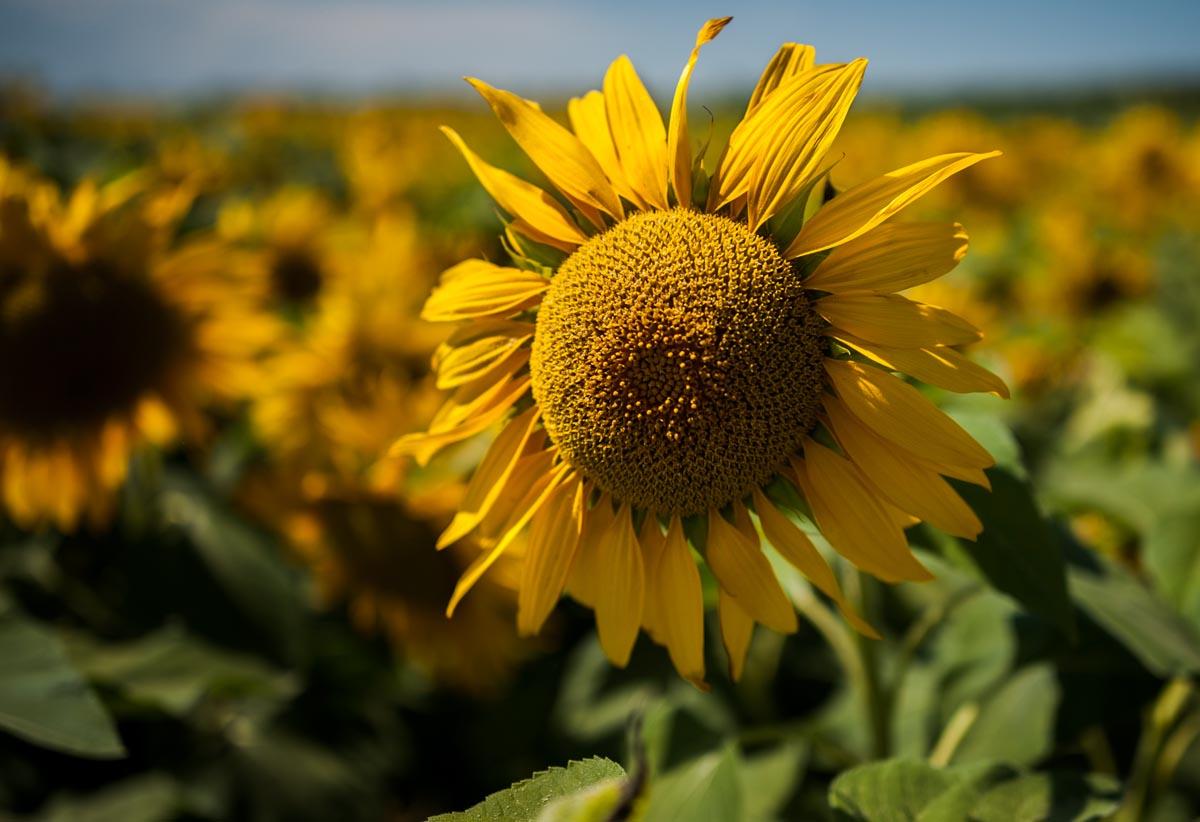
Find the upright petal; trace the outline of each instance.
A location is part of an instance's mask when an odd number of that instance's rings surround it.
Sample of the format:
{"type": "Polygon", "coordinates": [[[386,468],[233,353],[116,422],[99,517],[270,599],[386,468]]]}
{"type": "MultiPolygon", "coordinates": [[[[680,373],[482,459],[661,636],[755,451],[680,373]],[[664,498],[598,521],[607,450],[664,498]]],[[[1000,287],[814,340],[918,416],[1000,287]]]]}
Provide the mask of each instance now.
{"type": "Polygon", "coordinates": [[[778,50],[766,66],[748,102],[745,116],[749,116],[771,93],[797,76],[812,69],[815,63],[815,48],[810,45],[794,43],[785,43],[778,50]]]}
{"type": "Polygon", "coordinates": [[[781,131],[781,123],[802,120],[812,101],[848,67],[840,65],[827,65],[814,68],[795,76],[772,94],[734,128],[714,175],[708,199],[708,210],[714,211],[730,203],[739,204],[747,198],[750,190],[753,172],[758,164],[778,150],[781,142],[790,139],[789,132],[781,131]]]}
{"type": "Polygon", "coordinates": [[[819,210],[815,216],[805,224],[785,253],[789,259],[825,250],[857,238],[892,217],[947,178],[983,160],[999,156],[999,151],[984,154],[962,153],[942,155],[909,165],[849,189],[839,195],[819,210]]]}
{"type": "Polygon", "coordinates": [[[787,206],[811,185],[821,172],[825,157],[840,129],[861,84],[867,61],[860,59],[852,62],[815,87],[786,87],[763,102],[755,117],[768,117],[776,123],[776,130],[772,138],[759,146],[759,154],[750,172],[747,196],[747,217],[749,226],[755,230],[787,206]]]}
{"type": "Polygon", "coordinates": [[[692,157],[687,118],[687,97],[691,78],[702,46],[716,37],[733,17],[709,19],[698,32],[694,46],[677,84],[671,107],[668,134],[667,156],[670,169],[669,177],[674,188],[677,203],[681,207],[690,207],[692,200],[692,157]]]}
{"type": "Polygon", "coordinates": [[[568,116],[575,133],[596,159],[618,195],[642,208],[648,207],[630,187],[620,162],[609,125],[606,103],[603,92],[592,90],[580,98],[572,98],[568,103],[568,116]]]}
{"type": "Polygon", "coordinates": [[[666,133],[660,112],[636,72],[628,56],[622,55],[612,63],[604,79],[604,98],[610,130],[627,182],[643,201],[655,208],[667,210],[667,160],[666,133]]]}
{"type": "Polygon", "coordinates": [[[572,251],[588,239],[556,200],[538,187],[508,172],[488,164],[466,146],[463,140],[453,129],[444,126],[440,129],[460,151],[484,188],[502,209],[517,219],[516,228],[533,228],[531,239],[549,244],[568,252],[572,251]]]}
{"type": "Polygon", "coordinates": [[[602,211],[617,219],[623,218],[623,210],[618,197],[596,160],[579,139],[529,102],[509,92],[496,89],[477,79],[467,78],[469,82],[489,104],[498,118],[533,162],[566,197],[577,204],[602,211]]]}

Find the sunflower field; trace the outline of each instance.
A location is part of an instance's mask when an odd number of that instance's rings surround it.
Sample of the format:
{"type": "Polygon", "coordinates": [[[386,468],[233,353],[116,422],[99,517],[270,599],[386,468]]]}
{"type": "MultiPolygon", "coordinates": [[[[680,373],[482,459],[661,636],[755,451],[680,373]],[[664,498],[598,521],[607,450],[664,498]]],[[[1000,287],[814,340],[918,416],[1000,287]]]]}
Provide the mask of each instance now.
{"type": "Polygon", "coordinates": [[[741,97],[701,101],[688,82],[728,19],[702,26],[674,93],[651,97],[627,57],[596,68],[599,89],[536,102],[471,78],[480,99],[425,104],[395,97],[347,101],[258,94],[173,106],[106,99],[60,104],[19,83],[0,89],[0,820],[680,820],[1188,820],[1200,815],[1200,107],[1196,92],[854,102],[866,63],[824,64],[810,46],[785,43],[741,97]]]}

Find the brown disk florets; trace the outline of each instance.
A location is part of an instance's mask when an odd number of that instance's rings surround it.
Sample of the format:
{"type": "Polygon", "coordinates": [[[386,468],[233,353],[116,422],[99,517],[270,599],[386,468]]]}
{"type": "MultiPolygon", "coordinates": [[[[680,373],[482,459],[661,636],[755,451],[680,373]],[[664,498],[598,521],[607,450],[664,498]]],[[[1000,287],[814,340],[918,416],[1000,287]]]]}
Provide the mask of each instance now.
{"type": "Polygon", "coordinates": [[[664,514],[691,514],[721,507],[770,479],[812,428],[820,401],[823,342],[819,320],[806,298],[799,276],[774,244],[728,218],[685,210],[634,215],[583,245],[561,265],[538,312],[531,366],[535,398],[540,403],[547,432],[570,464],[621,501],[664,514]]]}

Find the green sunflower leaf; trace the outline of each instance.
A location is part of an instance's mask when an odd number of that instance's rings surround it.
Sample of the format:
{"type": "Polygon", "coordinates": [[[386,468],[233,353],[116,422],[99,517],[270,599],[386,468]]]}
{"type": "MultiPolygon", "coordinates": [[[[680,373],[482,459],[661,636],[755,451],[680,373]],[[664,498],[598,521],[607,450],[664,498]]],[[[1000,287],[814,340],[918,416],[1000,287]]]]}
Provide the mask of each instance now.
{"type": "Polygon", "coordinates": [[[840,774],[830,786],[829,801],[836,819],[860,822],[956,822],[967,819],[983,822],[1082,822],[1109,817],[1116,809],[1121,797],[1121,785],[1109,777],[1075,773],[1029,773],[1005,763],[982,763],[939,769],[916,759],[892,759],[861,766],[840,774]]]}
{"type": "Polygon", "coordinates": [[[909,822],[917,818],[923,809],[960,782],[950,771],[936,769],[922,761],[911,759],[893,759],[861,766],[842,773],[831,783],[828,800],[838,819],[876,822],[909,822]]]}
{"type": "Polygon", "coordinates": [[[34,744],[79,756],[103,759],[120,758],[126,754],[111,719],[94,692],[70,663],[57,636],[0,602],[0,701],[0,727],[34,744]]]}
{"type": "Polygon", "coordinates": [[[1065,566],[1061,548],[1053,530],[1041,514],[1029,484],[1005,468],[996,467],[987,472],[992,485],[991,491],[970,484],[952,480],[952,484],[981,520],[985,530],[973,541],[960,539],[954,541],[956,548],[994,588],[1010,596],[1030,611],[1042,617],[1071,637],[1075,633],[1074,614],[1068,593],[1065,566]]]}
{"type": "Polygon", "coordinates": [[[645,818],[659,822],[716,822],[746,818],[743,791],[739,774],[741,763],[736,747],[731,745],[720,751],[716,751],[693,759],[658,778],[651,787],[645,818]]]}
{"type": "Polygon", "coordinates": [[[1068,550],[1072,594],[1081,608],[1098,624],[1119,641],[1151,672],[1161,676],[1200,672],[1200,633],[1150,589],[1122,569],[1098,555],[1070,541],[1068,550]]]}
{"type": "MultiPolygon", "coordinates": [[[[599,784],[624,777],[625,771],[616,763],[606,758],[594,757],[586,760],[570,762],[566,767],[554,767],[515,784],[509,788],[492,794],[479,803],[464,811],[432,816],[429,822],[536,822],[549,805],[557,800],[585,793],[599,784]]],[[[590,800],[603,804],[612,788],[606,786],[597,797],[591,795],[590,800]]],[[[584,803],[583,810],[591,807],[584,803]]]]}

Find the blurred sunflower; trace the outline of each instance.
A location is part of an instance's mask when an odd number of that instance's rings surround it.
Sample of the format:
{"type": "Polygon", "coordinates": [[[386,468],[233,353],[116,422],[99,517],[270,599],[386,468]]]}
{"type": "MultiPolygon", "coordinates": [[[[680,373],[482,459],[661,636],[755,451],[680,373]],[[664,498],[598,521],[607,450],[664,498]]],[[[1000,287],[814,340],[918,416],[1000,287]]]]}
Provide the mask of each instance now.
{"type": "Polygon", "coordinates": [[[1026,299],[1025,313],[1031,316],[1046,315],[1076,323],[1089,320],[1152,293],[1155,281],[1151,257],[1144,245],[1101,225],[1081,208],[1066,208],[1063,204],[1048,200],[1044,208],[1035,216],[1034,223],[1041,249],[1041,269],[1020,295],[1026,299]]]}
{"type": "Polygon", "coordinates": [[[931,578],[907,546],[903,527],[919,519],[967,539],[979,534],[981,523],[942,475],[984,485],[991,455],[892,370],[956,391],[1007,392],[1002,382],[952,348],[980,338],[977,328],[947,311],[894,294],[948,273],[966,253],[966,235],[957,223],[894,223],[893,216],[944,179],[995,154],[946,154],[900,168],[829,198],[820,184],[830,167],[826,155],[858,90],[867,61],[817,65],[812,47],[786,43],[769,63],[711,176],[693,159],[686,118],[687,89],[699,52],[729,21],[706,22],[685,65],[665,124],[627,57],[614,61],[600,90],[569,102],[570,132],[525,99],[473,79],[469,81],[567,202],[483,161],[447,130],[488,192],[513,218],[507,234],[518,268],[471,260],[448,269],[424,307],[427,320],[461,322],[436,363],[441,386],[456,389],[424,433],[403,437],[393,448],[425,462],[441,447],[470,438],[509,418],[478,467],[441,547],[473,533],[488,547],[457,584],[449,611],[529,525],[519,596],[518,627],[536,633],[564,589],[595,610],[601,644],[614,664],[626,665],[640,628],[665,645],[679,673],[698,684],[704,677],[702,584],[691,548],[699,552],[718,583],[718,613],[733,677],[739,677],[754,623],[790,633],[797,617],[760,546],[760,533],[867,633],[874,633],[844,598],[833,573],[810,539],[779,507],[802,494],[812,519],[835,549],[864,571],[890,582],[931,578]]]}
{"type": "Polygon", "coordinates": [[[439,401],[427,364],[437,342],[434,327],[416,319],[420,303],[431,282],[430,266],[418,242],[415,223],[403,213],[393,212],[377,217],[359,236],[328,256],[324,264],[334,282],[322,295],[307,326],[287,337],[267,362],[264,376],[252,393],[251,415],[258,435],[275,463],[289,466],[314,487],[361,486],[366,473],[389,475],[369,482],[391,482],[394,462],[377,463],[378,457],[395,438],[397,431],[414,430],[430,418],[439,401]]]}
{"type": "Polygon", "coordinates": [[[451,552],[434,552],[435,536],[450,520],[463,489],[457,477],[426,477],[422,490],[414,490],[401,461],[377,459],[400,430],[415,430],[430,419],[441,399],[429,371],[435,328],[415,318],[432,279],[414,222],[402,213],[391,212],[372,221],[369,234],[328,259],[337,283],[324,293],[309,324],[286,337],[266,363],[265,374],[253,394],[251,413],[257,435],[267,451],[268,465],[247,477],[241,499],[256,515],[274,525],[311,569],[325,604],[346,603],[357,628],[366,633],[381,631],[400,652],[438,680],[475,692],[486,692],[501,681],[524,651],[511,624],[516,602],[513,587],[494,579],[459,621],[447,622],[442,611],[456,579],[478,554],[478,545],[464,540],[451,552]]]}
{"type": "Polygon", "coordinates": [[[1184,127],[1176,113],[1163,107],[1147,105],[1132,108],[1124,112],[1111,123],[1102,138],[1096,141],[1094,155],[1088,158],[1088,174],[1097,181],[1095,185],[1106,199],[1108,209],[1124,226],[1136,230],[1157,230],[1163,221],[1194,220],[1196,191],[1200,188],[1200,162],[1197,158],[1194,139],[1190,145],[1184,127]]]}
{"type": "Polygon", "coordinates": [[[258,249],[260,254],[252,279],[264,304],[286,312],[308,311],[315,305],[323,289],[329,286],[334,272],[328,262],[341,227],[334,219],[331,206],[318,191],[292,186],[280,189],[262,202],[230,201],[223,206],[218,217],[218,229],[225,240],[258,249]]]}
{"type": "Polygon", "coordinates": [[[469,539],[442,553],[433,549],[438,531],[448,522],[461,495],[461,486],[443,484],[433,492],[403,497],[391,492],[345,489],[314,493],[303,490],[288,500],[288,476],[259,473],[242,496],[258,516],[268,519],[281,531],[300,559],[311,569],[321,603],[327,607],[344,604],[356,629],[366,635],[381,633],[402,657],[437,681],[481,696],[496,691],[531,647],[518,636],[513,625],[518,558],[509,556],[463,608],[457,620],[446,620],[443,607],[459,576],[480,553],[469,539]]]}
{"type": "MultiPolygon", "coordinates": [[[[110,513],[115,491],[123,482],[130,452],[141,443],[166,444],[182,434],[196,435],[206,427],[200,404],[202,400],[237,397],[257,380],[251,353],[275,336],[274,324],[259,316],[231,283],[239,259],[215,242],[200,240],[169,250],[170,221],[163,219],[163,200],[144,190],[135,177],[101,187],[83,182],[64,204],[54,187],[0,162],[0,486],[5,509],[15,522],[27,528],[50,521],[65,531],[75,528],[82,516],[97,525],[110,513]]],[[[179,214],[177,201],[169,209],[179,214]]]]}

